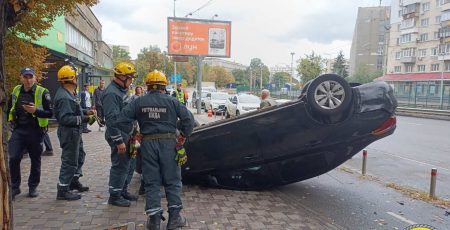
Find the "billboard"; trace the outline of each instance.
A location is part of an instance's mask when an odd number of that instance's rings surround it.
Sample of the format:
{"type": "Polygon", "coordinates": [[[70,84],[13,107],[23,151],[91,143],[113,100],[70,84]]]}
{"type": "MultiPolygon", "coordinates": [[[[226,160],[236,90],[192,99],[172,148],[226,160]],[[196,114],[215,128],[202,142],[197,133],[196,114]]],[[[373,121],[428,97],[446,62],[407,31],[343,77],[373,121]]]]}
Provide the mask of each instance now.
{"type": "Polygon", "coordinates": [[[168,17],[168,51],[169,55],[183,55],[196,56],[219,57],[230,57],[231,35],[231,21],[226,21],[204,20],[198,19],[178,18],[168,17]]]}

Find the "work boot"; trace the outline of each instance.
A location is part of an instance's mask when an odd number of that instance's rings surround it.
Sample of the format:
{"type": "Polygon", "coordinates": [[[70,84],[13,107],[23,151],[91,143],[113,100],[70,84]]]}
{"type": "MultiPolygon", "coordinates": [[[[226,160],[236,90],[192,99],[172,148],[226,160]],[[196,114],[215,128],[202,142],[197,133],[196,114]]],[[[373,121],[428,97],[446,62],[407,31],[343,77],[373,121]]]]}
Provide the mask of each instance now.
{"type": "Polygon", "coordinates": [[[182,217],[180,214],[181,209],[179,208],[175,209],[169,209],[169,219],[167,225],[167,229],[170,230],[179,228],[184,226],[188,223],[187,222],[186,218],[182,217]]]}
{"type": "Polygon", "coordinates": [[[129,200],[125,199],[121,196],[110,196],[108,200],[108,204],[110,204],[114,206],[123,207],[129,207],[131,204],[129,200]]]}
{"type": "Polygon", "coordinates": [[[54,155],[53,150],[47,150],[43,152],[42,155],[43,156],[53,156],[54,155]]]}
{"type": "Polygon", "coordinates": [[[138,199],[138,197],[137,196],[132,194],[127,191],[123,191],[125,192],[121,192],[123,193],[121,194],[123,198],[129,201],[137,201],[138,199]]]}
{"type": "Polygon", "coordinates": [[[38,193],[36,188],[31,188],[30,187],[28,196],[32,198],[40,196],[39,195],[39,193],[38,193]]]}
{"type": "Polygon", "coordinates": [[[89,191],[89,187],[85,186],[82,185],[79,181],[79,177],[73,177],[73,178],[69,186],[69,190],[78,190],[78,192],[82,192],[89,191]]]}
{"type": "Polygon", "coordinates": [[[148,215],[147,224],[147,229],[150,230],[160,230],[160,226],[161,218],[162,215],[160,211],[159,213],[149,216],[148,215]]]}
{"type": "Polygon", "coordinates": [[[75,194],[69,191],[69,190],[68,186],[59,186],[58,184],[57,198],[55,199],[60,200],[69,200],[69,201],[81,199],[81,195],[79,194],[75,194]]]}
{"type": "Polygon", "coordinates": [[[14,200],[16,195],[19,195],[21,192],[20,188],[16,189],[12,189],[11,193],[12,195],[12,199],[14,200]]]}

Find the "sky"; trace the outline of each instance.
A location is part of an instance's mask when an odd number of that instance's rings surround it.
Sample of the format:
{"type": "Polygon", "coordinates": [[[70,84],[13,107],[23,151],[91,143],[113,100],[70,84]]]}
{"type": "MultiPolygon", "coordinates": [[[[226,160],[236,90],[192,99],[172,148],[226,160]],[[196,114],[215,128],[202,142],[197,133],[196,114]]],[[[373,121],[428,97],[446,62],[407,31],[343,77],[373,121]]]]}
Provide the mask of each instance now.
{"type": "MultiPolygon", "coordinates": [[[[217,14],[216,20],[231,21],[231,57],[227,59],[249,66],[251,58],[260,58],[264,64],[270,66],[291,64],[291,52],[295,52],[294,61],[313,51],[325,58],[335,58],[341,49],[345,57],[349,58],[352,37],[357,15],[358,7],[379,6],[379,0],[222,0],[135,0],[128,1],[117,0],[101,0],[99,4],[92,8],[103,27],[103,40],[109,44],[130,46],[130,55],[134,59],[142,48],[155,44],[163,50],[167,48],[167,17],[173,17],[175,4],[175,16],[184,17],[204,5],[205,7],[192,14],[189,18],[210,19],[217,14]]],[[[383,0],[381,5],[390,5],[390,0],[383,0]]]]}

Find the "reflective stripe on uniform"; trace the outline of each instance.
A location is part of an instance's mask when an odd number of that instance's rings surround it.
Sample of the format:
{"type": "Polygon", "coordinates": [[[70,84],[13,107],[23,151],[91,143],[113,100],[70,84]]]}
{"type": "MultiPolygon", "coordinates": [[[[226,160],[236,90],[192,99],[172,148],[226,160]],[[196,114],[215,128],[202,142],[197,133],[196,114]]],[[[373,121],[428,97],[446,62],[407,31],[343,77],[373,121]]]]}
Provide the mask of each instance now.
{"type": "MultiPolygon", "coordinates": [[[[13,89],[12,96],[12,106],[8,116],[8,121],[14,121],[15,117],[14,116],[15,109],[20,93],[20,91],[22,87],[22,85],[18,85],[13,89]]],[[[34,95],[34,104],[36,108],[40,110],[44,110],[42,98],[44,93],[47,89],[38,85],[36,85],[36,87],[34,95]]],[[[39,126],[42,127],[47,127],[48,125],[48,118],[40,118],[35,116],[35,114],[32,114],[32,116],[37,118],[39,126]]]]}
{"type": "Polygon", "coordinates": [[[176,96],[179,101],[179,102],[184,103],[185,103],[184,96],[184,91],[182,90],[180,91],[176,90],[175,93],[176,91],[176,96]]]}

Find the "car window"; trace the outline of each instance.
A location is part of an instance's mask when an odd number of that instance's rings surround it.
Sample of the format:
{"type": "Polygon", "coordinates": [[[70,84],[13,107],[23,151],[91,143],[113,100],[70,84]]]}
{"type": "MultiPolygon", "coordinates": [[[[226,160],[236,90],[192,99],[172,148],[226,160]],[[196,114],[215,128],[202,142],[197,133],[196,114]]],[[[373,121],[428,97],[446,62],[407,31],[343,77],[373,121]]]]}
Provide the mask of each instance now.
{"type": "Polygon", "coordinates": [[[227,100],[229,96],[228,94],[224,93],[214,93],[216,94],[211,94],[211,98],[217,100],[227,100]]]}
{"type": "Polygon", "coordinates": [[[239,97],[239,101],[242,103],[260,103],[260,99],[258,97],[251,95],[240,95],[239,97]]]}

